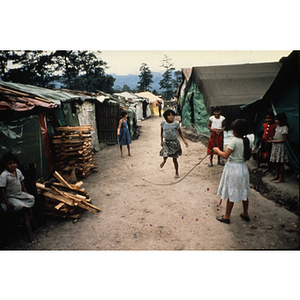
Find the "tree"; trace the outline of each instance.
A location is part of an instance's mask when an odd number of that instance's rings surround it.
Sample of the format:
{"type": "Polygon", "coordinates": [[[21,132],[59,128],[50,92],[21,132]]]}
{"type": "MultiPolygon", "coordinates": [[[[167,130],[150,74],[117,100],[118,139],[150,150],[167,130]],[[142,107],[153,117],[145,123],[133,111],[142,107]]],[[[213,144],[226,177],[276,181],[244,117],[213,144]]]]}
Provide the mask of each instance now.
{"type": "Polygon", "coordinates": [[[54,70],[50,62],[50,58],[48,54],[44,51],[2,51],[1,59],[2,71],[4,80],[9,81],[40,86],[47,87],[52,87],[51,83],[54,70]],[[7,68],[8,63],[14,67],[7,68]],[[6,62],[4,61],[6,58],[6,62]],[[9,69],[6,71],[5,69],[9,69]]]}
{"type": "Polygon", "coordinates": [[[58,80],[62,83],[69,89],[75,89],[75,82],[79,74],[78,67],[77,69],[76,63],[76,59],[77,57],[75,51],[58,50],[51,54],[51,59],[53,63],[56,67],[55,69],[57,73],[61,74],[58,80]]]}
{"type": "Polygon", "coordinates": [[[175,94],[174,89],[173,72],[175,69],[173,66],[172,60],[169,56],[165,55],[164,56],[163,60],[162,58],[162,63],[160,67],[166,68],[165,69],[165,71],[162,76],[162,80],[160,80],[159,84],[161,89],[163,90],[162,94],[163,98],[167,100],[171,99],[174,95],[175,94]]]}
{"type": "Polygon", "coordinates": [[[177,91],[178,87],[182,80],[182,71],[180,70],[178,70],[174,72],[174,77],[175,77],[173,81],[173,86],[176,91],[177,91]]]}
{"type": "Polygon", "coordinates": [[[122,92],[127,92],[125,91],[130,92],[131,92],[131,89],[128,85],[124,84],[122,90],[122,92]]]}
{"type": "Polygon", "coordinates": [[[110,93],[114,92],[112,88],[114,84],[115,79],[113,76],[104,74],[107,67],[107,63],[97,57],[102,53],[99,51],[57,51],[51,56],[57,66],[56,70],[62,73],[61,81],[70,89],[74,89],[92,92],[101,91],[110,93]]]}
{"type": "Polygon", "coordinates": [[[9,51],[11,50],[7,51],[0,51],[0,78],[3,80],[7,81],[8,79],[7,77],[8,67],[7,67],[9,62],[10,62],[13,51],[9,51]]]}
{"type": "Polygon", "coordinates": [[[3,80],[34,85],[51,88],[54,87],[54,81],[59,81],[67,88],[72,89],[93,92],[98,90],[109,93],[113,93],[113,87],[115,79],[113,76],[104,74],[107,67],[106,63],[99,58],[101,51],[74,51],[60,50],[49,53],[45,51],[29,51],[0,51],[0,76],[3,80]]]}
{"type": "Polygon", "coordinates": [[[139,76],[140,80],[138,83],[137,88],[139,92],[150,90],[151,86],[151,83],[153,83],[153,79],[152,81],[153,76],[151,72],[151,71],[147,65],[147,63],[142,63],[141,67],[140,68],[140,72],[141,72],[139,76]]]}
{"type": "Polygon", "coordinates": [[[152,94],[157,95],[158,95],[158,93],[155,88],[152,92],[152,94]]]}

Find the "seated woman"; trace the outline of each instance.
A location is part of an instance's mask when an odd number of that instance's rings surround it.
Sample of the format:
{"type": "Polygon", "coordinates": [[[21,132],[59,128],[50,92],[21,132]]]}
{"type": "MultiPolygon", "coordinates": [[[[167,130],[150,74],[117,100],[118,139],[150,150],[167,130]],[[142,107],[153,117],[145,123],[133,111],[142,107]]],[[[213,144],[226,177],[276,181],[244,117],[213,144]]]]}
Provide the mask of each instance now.
{"type": "Polygon", "coordinates": [[[25,179],[21,171],[17,168],[19,161],[16,155],[8,151],[2,158],[1,163],[1,170],[2,172],[0,176],[0,189],[2,198],[0,204],[2,208],[5,212],[9,210],[16,212],[20,211],[23,207],[30,208],[34,206],[35,201],[35,197],[27,193],[23,180],[25,179]]]}

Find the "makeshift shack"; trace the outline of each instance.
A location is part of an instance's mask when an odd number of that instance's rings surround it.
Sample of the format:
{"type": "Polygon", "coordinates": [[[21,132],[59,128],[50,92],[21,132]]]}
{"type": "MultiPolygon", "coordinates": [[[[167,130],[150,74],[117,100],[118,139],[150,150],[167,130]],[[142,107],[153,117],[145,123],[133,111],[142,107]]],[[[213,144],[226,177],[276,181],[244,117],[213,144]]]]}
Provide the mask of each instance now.
{"type": "MultiPolygon", "coordinates": [[[[106,96],[98,107],[96,116],[98,124],[99,140],[104,141],[108,144],[116,144],[117,138],[117,129],[119,122],[120,115],[121,111],[126,111],[128,115],[128,125],[130,133],[132,138],[137,138],[138,133],[137,128],[137,123],[136,110],[135,105],[132,105],[132,101],[120,95],[112,95],[101,92],[103,96],[106,96]]],[[[98,99],[100,101],[99,96],[98,99]]]]}
{"type": "Polygon", "coordinates": [[[62,91],[58,91],[30,85],[0,81],[0,94],[1,98],[0,109],[0,156],[10,150],[18,155],[20,161],[27,165],[35,162],[38,179],[54,168],[55,155],[55,151],[51,142],[55,134],[55,128],[63,126],[80,126],[75,104],[84,102],[88,97],[77,95],[62,91]]]}
{"type": "Polygon", "coordinates": [[[149,106],[149,99],[145,98],[133,93],[127,92],[124,92],[120,93],[114,93],[113,95],[118,97],[125,98],[125,100],[130,101],[135,108],[136,110],[136,117],[137,121],[141,121],[150,116],[151,116],[151,112],[149,106]]]}
{"type": "MultiPolygon", "coordinates": [[[[143,97],[149,100],[149,105],[151,113],[151,116],[158,116],[159,114],[158,105],[158,101],[163,101],[161,97],[155,95],[148,91],[144,92],[140,92],[135,94],[142,97],[143,97]]],[[[163,103],[162,104],[163,106],[163,103]]],[[[163,111],[162,112],[163,114],[163,111]]]]}
{"type": "Polygon", "coordinates": [[[179,100],[179,110],[181,114],[182,122],[182,126],[194,126],[197,132],[209,136],[209,130],[207,129],[208,119],[212,112],[213,106],[220,106],[223,114],[226,119],[226,130],[230,130],[231,122],[240,117],[240,106],[254,101],[261,98],[271,85],[279,71],[281,66],[278,61],[273,63],[240,64],[232,65],[209,66],[201,67],[194,67],[191,69],[183,69],[182,75],[183,79],[177,92],[177,96],[179,100]]]}
{"type": "Polygon", "coordinates": [[[261,99],[243,106],[241,106],[241,116],[247,120],[251,125],[252,123],[251,130],[256,136],[256,140],[259,132],[263,130],[263,123],[265,123],[265,114],[271,110],[275,114],[284,112],[287,116],[289,131],[286,144],[289,158],[289,166],[299,174],[299,61],[300,51],[294,51],[287,57],[283,57],[280,61],[282,66],[278,74],[270,87],[266,92],[261,99]]]}

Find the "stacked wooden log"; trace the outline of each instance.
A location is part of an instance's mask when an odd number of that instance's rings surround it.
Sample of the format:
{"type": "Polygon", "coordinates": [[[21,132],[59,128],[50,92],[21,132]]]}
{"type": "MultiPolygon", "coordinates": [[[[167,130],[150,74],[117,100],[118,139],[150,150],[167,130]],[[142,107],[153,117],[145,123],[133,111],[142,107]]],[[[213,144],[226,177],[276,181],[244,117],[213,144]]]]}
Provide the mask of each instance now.
{"type": "Polygon", "coordinates": [[[67,217],[76,219],[80,217],[80,208],[86,210],[90,211],[97,215],[101,210],[101,209],[91,204],[91,199],[85,190],[81,188],[82,182],[78,182],[75,184],[70,184],[55,170],[54,175],[57,181],[56,182],[52,181],[50,184],[46,184],[36,183],[37,189],[41,190],[45,200],[44,205],[44,214],[48,215],[57,216],[65,218],[67,217]]]}
{"type": "Polygon", "coordinates": [[[75,170],[76,175],[84,178],[91,174],[93,171],[97,171],[96,167],[97,163],[94,157],[94,153],[93,148],[91,142],[91,132],[94,128],[90,125],[86,125],[82,126],[73,126],[57,127],[56,130],[58,133],[58,135],[54,136],[53,143],[56,149],[56,153],[58,160],[56,164],[56,170],[63,171],[70,171],[75,170]]]}

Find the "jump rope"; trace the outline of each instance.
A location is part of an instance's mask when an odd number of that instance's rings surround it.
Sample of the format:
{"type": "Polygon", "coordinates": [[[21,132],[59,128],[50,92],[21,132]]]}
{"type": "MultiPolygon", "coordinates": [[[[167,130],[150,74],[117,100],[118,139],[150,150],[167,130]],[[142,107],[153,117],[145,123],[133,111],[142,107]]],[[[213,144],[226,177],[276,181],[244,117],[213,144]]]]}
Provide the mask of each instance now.
{"type": "MultiPolygon", "coordinates": [[[[209,156],[212,151],[211,151],[195,165],[194,166],[194,167],[181,178],[180,179],[173,182],[167,183],[158,183],[152,182],[143,178],[142,178],[131,169],[125,161],[123,158],[123,161],[124,163],[129,170],[135,175],[142,180],[146,182],[154,185],[163,186],[173,185],[178,183],[182,181],[184,179],[199,165],[209,156]]],[[[119,143],[119,136],[117,136],[118,140],[118,145],[119,143]]]]}

